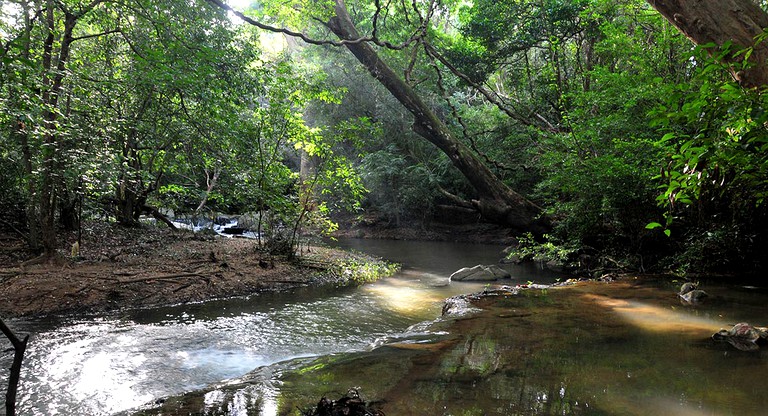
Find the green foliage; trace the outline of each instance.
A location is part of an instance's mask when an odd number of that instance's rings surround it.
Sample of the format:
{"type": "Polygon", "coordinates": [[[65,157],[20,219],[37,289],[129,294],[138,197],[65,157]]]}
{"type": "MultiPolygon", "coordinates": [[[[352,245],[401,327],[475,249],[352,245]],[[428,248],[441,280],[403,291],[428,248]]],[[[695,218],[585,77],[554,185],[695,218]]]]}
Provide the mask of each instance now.
{"type": "MultiPolygon", "coordinates": [[[[31,228],[55,207],[71,210],[82,197],[93,215],[106,208],[123,223],[135,222],[146,203],[198,215],[253,212],[259,232],[276,251],[293,254],[302,235],[334,231],[333,213],[374,207],[396,226],[412,219],[426,224],[442,205],[477,196],[443,153],[424,140],[414,140],[411,115],[342,48],[290,48],[283,53],[261,54],[258,33],[246,25],[234,25],[224,12],[207,3],[166,2],[100,3],[95,7],[66,1],[53,3],[51,25],[24,3],[3,10],[0,22],[0,124],[5,132],[0,138],[0,204],[7,213],[24,213],[31,228]],[[74,8],[82,11],[71,34],[75,40],[62,61],[66,15],[74,8]]],[[[523,240],[521,255],[564,259],[580,248],[632,259],[640,269],[642,258],[657,257],[648,247],[677,250],[681,255],[669,263],[687,269],[713,266],[695,259],[709,250],[744,261],[764,245],[765,201],[768,190],[768,140],[765,90],[744,90],[725,77],[729,69],[718,63],[718,57],[752,53],[720,48],[712,59],[700,50],[691,58],[689,42],[643,1],[578,0],[439,2],[349,2],[348,8],[361,34],[398,44],[418,35],[442,52],[445,61],[426,54],[423,45],[377,50],[451,129],[504,183],[544,206],[556,225],[544,244],[523,240]]],[[[335,2],[302,0],[255,2],[247,13],[271,25],[297,28],[322,39],[335,2]]]]}
{"type": "MultiPolygon", "coordinates": [[[[694,79],[689,83],[671,85],[665,90],[669,99],[650,113],[654,125],[661,130],[659,145],[664,148],[666,161],[656,178],[661,182],[657,203],[666,209],[664,232],[677,237],[681,247],[680,254],[670,259],[670,266],[682,272],[744,268],[748,270],[758,267],[754,262],[766,245],[764,204],[768,189],[768,138],[766,108],[767,103],[765,89],[744,89],[727,77],[726,67],[701,48],[695,52],[694,79]]],[[[731,53],[726,46],[720,53],[731,53]]]]}
{"type": "Polygon", "coordinates": [[[354,257],[337,262],[332,269],[332,273],[336,274],[340,280],[357,284],[362,284],[368,282],[373,282],[384,277],[390,276],[398,272],[401,266],[398,264],[376,259],[361,255],[361,256],[354,257]]]}
{"type": "Polygon", "coordinates": [[[456,63],[477,81],[483,81],[509,58],[536,47],[559,44],[574,36],[583,29],[579,14],[590,4],[588,0],[571,1],[553,0],[538,2],[510,0],[506,1],[490,0],[473,1],[471,8],[465,8],[461,17],[461,32],[465,37],[458,38],[449,48],[450,54],[456,63]]]}
{"type": "Polygon", "coordinates": [[[658,214],[653,202],[657,184],[650,179],[654,171],[654,164],[661,152],[651,141],[635,138],[625,141],[616,139],[597,148],[598,143],[590,143],[593,153],[569,152],[565,154],[555,150],[544,155],[543,160],[548,169],[544,180],[539,185],[539,192],[542,197],[557,198],[551,205],[551,213],[559,219],[555,231],[560,238],[576,243],[625,253],[639,250],[645,233],[644,227],[648,219],[658,214]]]}
{"type": "Polygon", "coordinates": [[[519,261],[530,261],[545,262],[553,260],[563,263],[573,262],[574,258],[578,251],[578,248],[568,246],[548,235],[543,236],[544,242],[539,242],[530,232],[517,237],[517,245],[511,249],[506,258],[511,259],[515,258],[519,261]]]}
{"type": "Polygon", "coordinates": [[[676,85],[669,95],[669,104],[654,111],[655,123],[669,131],[660,139],[660,144],[666,147],[670,153],[670,164],[663,169],[659,178],[665,182],[664,193],[658,197],[660,203],[673,209],[678,205],[691,205],[695,202],[730,199],[736,208],[763,204],[768,193],[768,135],[766,127],[768,120],[765,109],[768,102],[764,91],[743,89],[733,82],[713,80],[706,75],[716,63],[710,61],[701,70],[697,83],[676,85]]]}
{"type": "Polygon", "coordinates": [[[574,1],[550,0],[539,2],[519,1],[515,0],[503,1],[480,0],[474,2],[471,10],[464,16],[463,32],[479,40],[493,53],[500,55],[497,60],[545,42],[569,38],[582,29],[578,20],[580,14],[590,2],[586,0],[574,1]]]}
{"type": "Polygon", "coordinates": [[[681,275],[704,272],[715,273],[732,273],[736,270],[743,270],[749,272],[762,268],[763,249],[760,244],[756,244],[762,236],[758,237],[756,230],[750,229],[749,225],[729,225],[711,225],[706,229],[690,229],[681,240],[681,249],[673,255],[667,257],[664,261],[669,269],[681,275]]]}
{"type": "Polygon", "coordinates": [[[436,196],[434,180],[424,166],[420,164],[413,164],[404,157],[393,144],[385,148],[368,154],[361,160],[361,169],[365,172],[363,178],[371,191],[370,202],[396,225],[400,225],[403,219],[419,214],[424,216],[418,219],[428,218],[433,208],[432,203],[436,196]]]}

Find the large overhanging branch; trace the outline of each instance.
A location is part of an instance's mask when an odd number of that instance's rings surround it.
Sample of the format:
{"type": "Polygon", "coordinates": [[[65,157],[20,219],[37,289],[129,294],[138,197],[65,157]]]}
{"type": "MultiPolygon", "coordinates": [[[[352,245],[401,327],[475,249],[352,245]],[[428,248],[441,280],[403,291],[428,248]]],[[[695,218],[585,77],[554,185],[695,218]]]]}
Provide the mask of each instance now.
{"type": "Polygon", "coordinates": [[[697,45],[717,45],[709,51],[721,61],[732,65],[731,71],[735,80],[745,87],[758,87],[768,85],[768,40],[758,41],[768,29],[768,15],[754,0],[705,0],[695,1],[673,0],[647,0],[649,4],[667,20],[697,45]],[[746,48],[752,48],[751,54],[743,53],[746,48]],[[731,45],[730,49],[723,49],[727,44],[731,45]],[[748,61],[745,65],[744,60],[748,61]]]}
{"type": "MultiPolygon", "coordinates": [[[[270,32],[282,34],[300,39],[309,44],[316,45],[330,45],[339,47],[353,44],[368,43],[372,43],[385,48],[396,50],[401,50],[406,48],[418,40],[424,37],[426,30],[427,22],[423,20],[421,25],[405,42],[398,44],[394,44],[390,42],[379,39],[376,34],[377,30],[376,25],[381,11],[378,2],[376,10],[374,14],[374,27],[372,36],[365,36],[354,39],[333,40],[327,39],[315,39],[304,33],[285,28],[268,25],[250,17],[226,4],[223,0],[207,0],[212,4],[232,13],[245,22],[259,28],[270,32]]],[[[325,21],[320,23],[326,25],[325,21]]]]}
{"type": "Polygon", "coordinates": [[[262,24],[235,11],[220,0],[207,0],[222,8],[231,11],[247,22],[257,27],[274,32],[288,34],[302,39],[312,44],[345,46],[379,83],[389,91],[414,117],[413,131],[441,150],[475,190],[477,199],[472,202],[473,207],[489,221],[538,234],[546,233],[551,227],[549,219],[543,215],[541,208],[510,188],[479,159],[476,154],[453,135],[446,125],[422,98],[385,63],[372,46],[375,45],[397,49],[401,49],[413,42],[420,41],[425,38],[432,10],[426,15],[419,15],[420,27],[402,47],[395,47],[379,40],[359,34],[347,10],[344,0],[335,0],[334,15],[324,25],[338,37],[339,41],[308,41],[309,37],[303,34],[262,24]]]}

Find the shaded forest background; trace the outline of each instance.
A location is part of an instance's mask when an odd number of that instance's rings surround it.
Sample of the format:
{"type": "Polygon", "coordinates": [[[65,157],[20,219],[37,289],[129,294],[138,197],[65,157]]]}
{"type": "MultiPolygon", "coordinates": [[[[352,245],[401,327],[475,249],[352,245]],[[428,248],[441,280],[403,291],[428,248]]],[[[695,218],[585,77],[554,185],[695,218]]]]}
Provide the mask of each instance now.
{"type": "Polygon", "coordinates": [[[218,214],[250,214],[266,248],[289,253],[306,232],[334,232],[338,219],[375,221],[379,227],[429,228],[435,224],[500,223],[519,235],[517,257],[553,260],[576,265],[588,258],[592,267],[686,273],[756,273],[765,267],[768,123],[763,89],[737,82],[766,36],[758,33],[755,47],[745,48],[733,43],[695,45],[646,1],[563,0],[506,0],[383,2],[257,2],[243,12],[261,29],[228,12],[217,1],[91,0],[4,1],[0,23],[0,164],[0,223],[42,255],[69,254],[78,230],[86,220],[113,221],[127,227],[138,226],[144,215],[163,220],[166,215],[215,218],[218,214]],[[382,79],[383,67],[365,67],[364,54],[393,71],[382,79]]]}

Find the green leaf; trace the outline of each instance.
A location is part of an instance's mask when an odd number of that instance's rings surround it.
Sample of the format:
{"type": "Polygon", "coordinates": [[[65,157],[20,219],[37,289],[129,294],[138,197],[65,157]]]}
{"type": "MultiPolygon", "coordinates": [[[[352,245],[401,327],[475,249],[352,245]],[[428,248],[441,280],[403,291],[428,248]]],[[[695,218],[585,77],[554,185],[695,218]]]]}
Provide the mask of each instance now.
{"type": "Polygon", "coordinates": [[[651,222],[644,227],[647,229],[655,229],[661,227],[663,225],[657,222],[651,222]]]}
{"type": "Polygon", "coordinates": [[[671,133],[666,133],[661,139],[659,143],[663,144],[672,139],[676,137],[676,135],[675,134],[670,132],[671,133]]]}

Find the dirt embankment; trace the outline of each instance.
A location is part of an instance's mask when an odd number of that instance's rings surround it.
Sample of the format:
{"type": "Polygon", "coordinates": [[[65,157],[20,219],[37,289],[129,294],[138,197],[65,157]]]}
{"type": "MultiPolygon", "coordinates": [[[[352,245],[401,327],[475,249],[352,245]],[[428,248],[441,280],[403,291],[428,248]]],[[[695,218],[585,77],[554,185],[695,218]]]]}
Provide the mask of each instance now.
{"type": "Polygon", "coordinates": [[[330,282],[344,283],[339,279],[347,279],[355,273],[339,273],[340,267],[374,261],[341,251],[315,246],[298,261],[266,254],[254,240],[208,236],[161,228],[143,228],[127,229],[106,224],[94,224],[84,227],[78,254],[71,252],[71,245],[75,239],[72,235],[60,245],[67,248],[56,261],[39,264],[28,264],[32,254],[26,251],[23,241],[9,234],[0,235],[0,317],[96,312],[194,302],[217,298],[245,295],[265,290],[280,290],[303,285],[330,282]]]}

